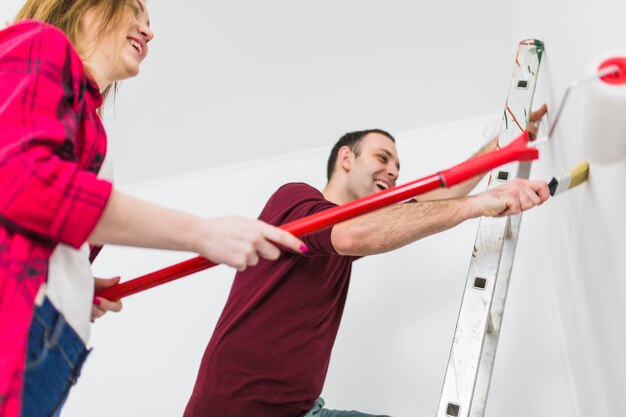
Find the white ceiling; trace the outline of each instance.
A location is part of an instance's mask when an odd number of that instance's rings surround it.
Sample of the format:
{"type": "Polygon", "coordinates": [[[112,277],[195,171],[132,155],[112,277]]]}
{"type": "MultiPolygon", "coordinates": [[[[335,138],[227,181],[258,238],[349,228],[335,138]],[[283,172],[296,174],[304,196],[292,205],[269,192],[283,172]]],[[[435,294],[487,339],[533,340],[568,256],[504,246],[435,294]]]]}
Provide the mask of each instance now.
{"type": "MultiPolygon", "coordinates": [[[[124,82],[114,106],[105,118],[118,183],[129,183],[286,153],[333,144],[346,131],[376,127],[395,132],[496,112],[503,106],[516,46],[510,39],[510,2],[498,0],[467,1],[357,0],[315,0],[223,1],[189,0],[182,2],[151,0],[149,6],[155,37],[139,78],[124,82]]],[[[1,0],[0,19],[9,20],[22,1],[1,0]]]]}

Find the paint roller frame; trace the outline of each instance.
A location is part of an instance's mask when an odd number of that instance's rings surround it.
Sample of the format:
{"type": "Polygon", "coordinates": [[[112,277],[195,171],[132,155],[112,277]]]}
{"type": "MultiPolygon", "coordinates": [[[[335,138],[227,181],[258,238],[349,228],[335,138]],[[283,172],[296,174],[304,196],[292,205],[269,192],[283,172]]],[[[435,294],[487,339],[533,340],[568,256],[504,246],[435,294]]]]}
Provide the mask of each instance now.
{"type": "Polygon", "coordinates": [[[598,67],[597,72],[590,76],[577,81],[572,82],[565,91],[560,103],[554,119],[550,126],[548,134],[544,137],[535,141],[532,146],[537,147],[549,141],[552,137],[571,92],[581,86],[591,81],[598,79],[606,83],[616,85],[626,84],[626,57],[612,57],[604,60],[598,67]]]}

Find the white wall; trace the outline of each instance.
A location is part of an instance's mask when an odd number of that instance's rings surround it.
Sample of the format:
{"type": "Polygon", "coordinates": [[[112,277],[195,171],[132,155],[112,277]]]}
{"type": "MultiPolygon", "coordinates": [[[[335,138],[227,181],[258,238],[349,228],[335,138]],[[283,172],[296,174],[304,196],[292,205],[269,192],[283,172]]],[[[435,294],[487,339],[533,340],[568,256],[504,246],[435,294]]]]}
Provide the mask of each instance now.
{"type": "MultiPolygon", "coordinates": [[[[353,129],[382,126],[394,132],[483,115],[495,111],[502,105],[502,92],[508,81],[512,51],[509,47],[508,4],[500,0],[430,2],[406,0],[336,0],[295,1],[289,0],[171,1],[148,1],[155,36],[138,78],[123,82],[115,107],[108,110],[106,122],[119,183],[128,183],[298,151],[323,146],[328,138],[353,129]]],[[[10,19],[23,0],[0,0],[0,19],[10,19]]]]}
{"type": "MultiPolygon", "coordinates": [[[[121,184],[210,165],[226,167],[127,187],[136,195],[205,215],[240,214],[255,217],[272,190],[285,181],[304,180],[321,187],[323,159],[335,136],[351,129],[379,126],[395,132],[497,111],[502,104],[516,44],[522,38],[535,37],[545,41],[547,50],[541,72],[539,93],[553,110],[569,82],[584,76],[587,63],[604,51],[624,48],[626,3],[613,0],[501,2],[426,2],[356,0],[340,2],[324,1],[295,6],[290,2],[184,2],[149,2],[157,36],[141,77],[123,85],[115,118],[107,120],[121,184]],[[280,154],[285,156],[234,166],[233,162],[280,154]]],[[[589,183],[558,198],[524,217],[488,408],[487,415],[622,416],[626,403],[625,321],[626,305],[626,229],[622,216],[626,210],[625,163],[605,167],[592,164],[589,183]]],[[[365,409],[400,416],[431,415],[435,412],[476,224],[471,223],[390,254],[365,259],[356,264],[351,292],[324,393],[333,406],[365,409]]],[[[64,416],[179,416],[191,389],[199,359],[223,304],[232,278],[231,270],[220,267],[128,299],[123,314],[107,316],[95,326],[93,344],[96,348],[69,403],[64,416]]],[[[400,138],[404,179],[413,178],[460,160],[478,145],[476,138],[482,123],[471,123],[454,128],[449,138],[442,130],[408,132],[400,138]]],[[[533,176],[546,179],[571,167],[585,156],[581,147],[582,91],[574,93],[553,142],[544,146],[533,176]]],[[[106,248],[95,268],[100,275],[135,276],[189,257],[185,254],[106,248]]],[[[0,21],[9,20],[22,1],[0,1],[0,21]]]]}
{"type": "MultiPolygon", "coordinates": [[[[358,409],[401,417],[435,415],[476,230],[477,222],[471,221],[453,230],[424,240],[392,253],[362,259],[355,264],[348,303],[335,348],[323,394],[331,408],[358,409]]],[[[180,416],[193,386],[201,356],[226,299],[234,272],[221,266],[128,298],[123,314],[112,314],[97,322],[93,332],[94,352],[70,398],[64,416],[180,416]]],[[[512,295],[501,340],[501,354],[495,370],[502,373],[492,391],[494,414],[514,417],[532,415],[541,410],[552,416],[571,416],[568,393],[565,388],[549,391],[546,387],[567,387],[567,380],[557,341],[553,334],[557,324],[547,295],[535,296],[535,287],[542,284],[523,267],[532,263],[528,248],[533,246],[525,230],[520,239],[520,265],[511,285],[512,295]],[[525,303],[531,293],[533,302],[525,303]]],[[[256,216],[269,195],[283,182],[299,180],[323,187],[325,160],[335,138],[329,138],[328,146],[305,153],[292,155],[126,187],[128,192],[157,202],[207,215],[238,214],[256,216]]],[[[403,133],[397,137],[402,166],[401,184],[464,160],[485,141],[485,127],[498,118],[492,117],[403,133]]],[[[94,266],[98,275],[133,277],[187,258],[185,254],[108,247],[94,266]]],[[[531,223],[536,214],[530,212],[526,223],[531,223]]]]}
{"type": "MultiPolygon", "coordinates": [[[[548,287],[553,288],[555,296],[552,301],[559,315],[559,332],[571,376],[577,415],[598,417],[623,415],[626,408],[626,362],[623,355],[626,348],[626,228],[624,217],[626,210],[626,162],[623,158],[611,166],[601,166],[592,162],[589,183],[559,198],[537,214],[539,227],[525,230],[533,232],[531,239],[536,241],[536,273],[543,285],[537,288],[538,292],[548,287]]],[[[542,70],[543,84],[542,92],[553,109],[570,82],[590,74],[588,66],[597,57],[614,50],[626,51],[626,26],[622,23],[626,11],[626,3],[610,0],[600,0],[595,2],[554,0],[548,2],[533,0],[512,5],[513,34],[516,38],[534,36],[544,40],[546,44],[545,66],[542,70]]],[[[542,155],[544,166],[556,171],[563,171],[587,157],[583,150],[582,128],[587,122],[583,107],[588,87],[581,87],[572,94],[553,142],[547,146],[542,155]]],[[[600,143],[604,138],[590,138],[600,143]]],[[[626,140],[626,132],[622,132],[622,140],[626,140]]]]}

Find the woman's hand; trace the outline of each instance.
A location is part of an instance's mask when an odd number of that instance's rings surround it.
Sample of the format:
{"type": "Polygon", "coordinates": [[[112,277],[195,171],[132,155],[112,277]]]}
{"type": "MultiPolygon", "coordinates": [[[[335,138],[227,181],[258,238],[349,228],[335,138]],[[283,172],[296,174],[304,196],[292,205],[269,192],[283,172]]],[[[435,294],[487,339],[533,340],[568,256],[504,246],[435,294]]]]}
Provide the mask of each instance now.
{"type": "Polygon", "coordinates": [[[300,239],[281,229],[258,220],[253,220],[241,217],[205,218],[202,223],[204,227],[200,228],[195,238],[196,246],[195,251],[213,262],[227,264],[242,272],[249,266],[255,266],[261,258],[271,260],[277,259],[281,253],[278,245],[297,253],[307,252],[307,248],[300,239]]]}
{"type": "MultiPolygon", "coordinates": [[[[119,312],[123,307],[121,301],[112,301],[99,297],[94,297],[91,314],[91,322],[94,322],[98,318],[102,316],[108,311],[119,312]]],[[[110,287],[119,283],[121,277],[115,277],[113,278],[94,278],[95,282],[95,292],[110,287]]]]}
{"type": "Polygon", "coordinates": [[[277,259],[280,253],[279,247],[285,248],[295,253],[306,252],[307,248],[302,241],[286,231],[261,221],[238,217],[205,218],[152,204],[121,193],[114,190],[101,217],[88,240],[93,245],[109,244],[188,251],[194,252],[216,263],[223,263],[242,271],[248,266],[256,265],[261,258],[272,260],[277,259]]]}

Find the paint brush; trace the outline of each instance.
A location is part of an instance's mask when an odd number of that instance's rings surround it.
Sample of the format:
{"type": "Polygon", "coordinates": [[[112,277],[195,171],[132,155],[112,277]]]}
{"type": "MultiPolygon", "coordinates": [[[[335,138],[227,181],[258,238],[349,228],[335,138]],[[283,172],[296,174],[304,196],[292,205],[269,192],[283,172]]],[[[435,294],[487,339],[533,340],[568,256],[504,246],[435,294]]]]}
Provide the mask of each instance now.
{"type": "Polygon", "coordinates": [[[554,196],[577,186],[586,181],[588,177],[589,169],[589,164],[587,161],[583,161],[562,175],[553,177],[548,186],[550,191],[550,195],[554,196]]]}

